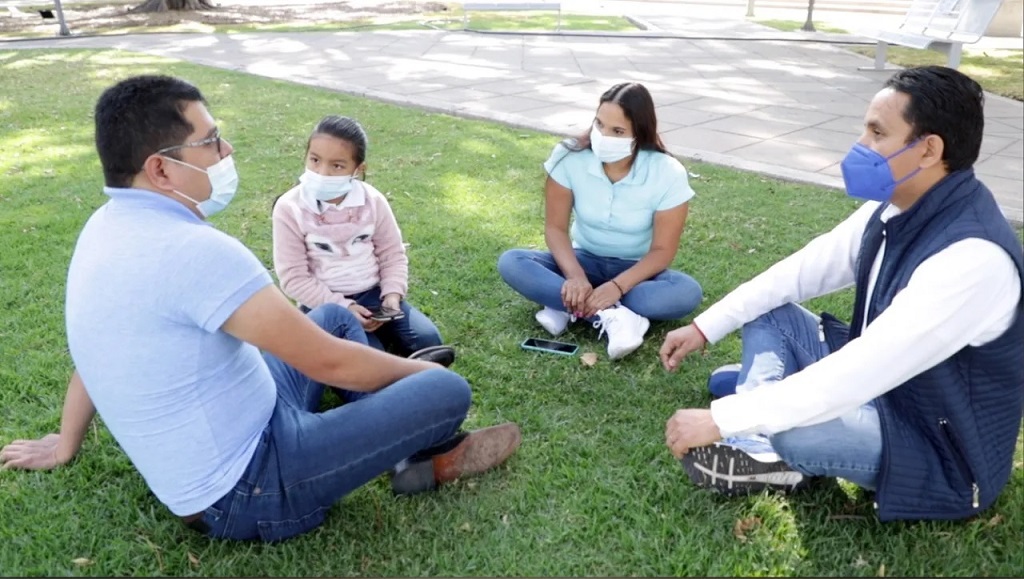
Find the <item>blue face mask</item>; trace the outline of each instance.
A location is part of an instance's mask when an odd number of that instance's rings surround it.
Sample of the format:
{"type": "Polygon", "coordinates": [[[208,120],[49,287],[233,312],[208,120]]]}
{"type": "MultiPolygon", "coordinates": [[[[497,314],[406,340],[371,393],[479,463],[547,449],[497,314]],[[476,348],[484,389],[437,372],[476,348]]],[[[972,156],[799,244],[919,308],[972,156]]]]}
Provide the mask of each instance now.
{"type": "Polygon", "coordinates": [[[888,161],[898,156],[917,144],[917,139],[891,155],[886,157],[871,149],[859,143],[855,143],[840,165],[847,194],[853,197],[875,201],[886,202],[890,200],[894,192],[895,187],[912,178],[920,171],[919,167],[898,181],[894,179],[888,161]]]}

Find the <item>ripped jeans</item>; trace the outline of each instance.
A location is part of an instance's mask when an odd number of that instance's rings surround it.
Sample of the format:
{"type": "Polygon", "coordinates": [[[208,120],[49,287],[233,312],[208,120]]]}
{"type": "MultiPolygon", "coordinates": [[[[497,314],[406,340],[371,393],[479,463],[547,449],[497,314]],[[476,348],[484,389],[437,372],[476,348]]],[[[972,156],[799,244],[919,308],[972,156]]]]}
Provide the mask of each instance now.
{"type": "MultiPolygon", "coordinates": [[[[795,428],[770,436],[771,444],[777,454],[792,468],[808,476],[840,477],[869,490],[875,490],[881,460],[882,442],[879,417],[872,401],[833,420],[810,426],[795,428]]],[[[818,317],[799,305],[787,304],[769,312],[742,327],[742,367],[738,380],[737,393],[764,383],[778,381],[803,369],[832,353],[820,330],[818,317]]]]}

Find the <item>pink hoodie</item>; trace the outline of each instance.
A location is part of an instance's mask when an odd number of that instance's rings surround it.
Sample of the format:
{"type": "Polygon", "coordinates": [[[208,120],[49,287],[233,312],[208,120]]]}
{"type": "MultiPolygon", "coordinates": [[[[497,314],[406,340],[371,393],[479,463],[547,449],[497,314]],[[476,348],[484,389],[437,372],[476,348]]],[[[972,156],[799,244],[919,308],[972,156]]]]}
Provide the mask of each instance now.
{"type": "Polygon", "coordinates": [[[306,307],[313,308],[326,303],[335,303],[346,307],[354,301],[346,297],[381,285],[381,296],[396,292],[404,297],[408,288],[408,261],[399,227],[387,199],[377,189],[361,181],[353,180],[353,188],[337,206],[318,201],[303,192],[300,184],[280,197],[273,210],[273,251],[274,267],[284,293],[306,307]]]}

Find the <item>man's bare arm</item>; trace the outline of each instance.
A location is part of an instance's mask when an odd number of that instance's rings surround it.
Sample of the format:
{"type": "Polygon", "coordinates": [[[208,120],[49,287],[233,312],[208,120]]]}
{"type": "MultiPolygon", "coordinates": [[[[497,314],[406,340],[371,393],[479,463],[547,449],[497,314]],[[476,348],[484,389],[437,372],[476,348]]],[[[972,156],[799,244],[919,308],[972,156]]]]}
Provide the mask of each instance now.
{"type": "Polygon", "coordinates": [[[221,327],[224,331],[276,356],[306,376],[321,383],[356,391],[375,391],[400,379],[424,370],[442,367],[437,364],[397,357],[358,343],[337,338],[322,329],[293,306],[276,286],[268,285],[256,293],[237,309],[221,327]]]}

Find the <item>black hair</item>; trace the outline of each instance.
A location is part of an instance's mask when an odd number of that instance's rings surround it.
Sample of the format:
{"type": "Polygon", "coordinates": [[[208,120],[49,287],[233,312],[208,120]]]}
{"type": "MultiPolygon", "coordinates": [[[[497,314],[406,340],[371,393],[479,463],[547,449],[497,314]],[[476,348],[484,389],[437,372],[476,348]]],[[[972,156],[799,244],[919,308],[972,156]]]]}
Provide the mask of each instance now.
{"type": "MultiPolygon", "coordinates": [[[[634,138],[632,156],[633,160],[640,150],[652,150],[669,154],[657,131],[657,122],[654,102],[648,90],[641,83],[621,83],[613,86],[602,94],[597,109],[602,104],[609,102],[617,104],[621,107],[626,118],[631,122],[634,138]]],[[[591,147],[590,138],[590,128],[578,137],[564,140],[562,144],[571,151],[579,151],[591,147]]]]}
{"type": "Polygon", "coordinates": [[[321,134],[331,136],[350,143],[355,150],[355,159],[357,166],[362,164],[365,160],[368,144],[368,137],[362,126],[355,120],[348,117],[333,115],[329,115],[322,119],[313,130],[307,142],[307,153],[313,137],[321,134]]]}
{"type": "Polygon", "coordinates": [[[912,128],[908,143],[931,133],[940,137],[944,144],[942,159],[947,170],[951,172],[970,168],[978,159],[984,131],[984,92],[979,84],[959,71],[941,66],[925,66],[901,70],[892,76],[883,86],[908,95],[909,101],[902,114],[903,118],[912,128]]]}
{"type": "MultiPolygon", "coordinates": [[[[94,112],[95,126],[95,143],[102,167],[106,185],[112,187],[129,187],[135,176],[141,172],[146,159],[161,149],[182,144],[195,129],[185,118],[184,110],[192,102],[206,103],[198,88],[183,80],[169,76],[143,75],[125,79],[105,90],[98,99],[94,112]]],[[[177,152],[169,151],[167,156],[174,156],[177,152]]]]}

